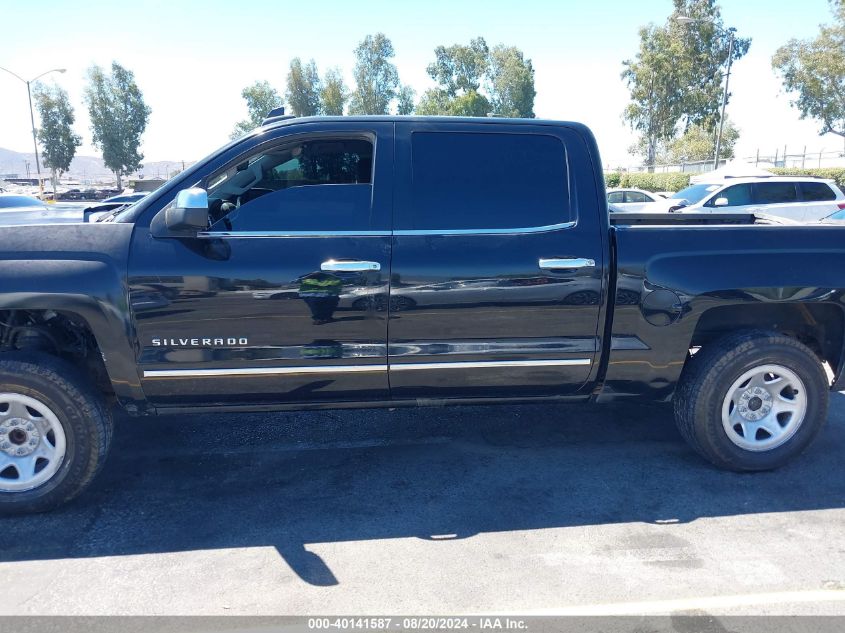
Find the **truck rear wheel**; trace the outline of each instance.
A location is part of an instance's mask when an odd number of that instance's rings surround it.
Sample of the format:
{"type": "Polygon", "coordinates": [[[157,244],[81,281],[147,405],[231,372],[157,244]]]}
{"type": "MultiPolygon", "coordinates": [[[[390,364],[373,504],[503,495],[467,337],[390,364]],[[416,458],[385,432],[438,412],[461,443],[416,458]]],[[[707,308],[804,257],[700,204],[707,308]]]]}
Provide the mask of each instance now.
{"type": "Polygon", "coordinates": [[[829,384],[820,361],[808,347],[789,337],[765,331],[747,331],[730,335],[706,345],[688,361],[675,394],[674,405],[675,418],[681,434],[696,451],[719,467],[736,471],[757,471],[774,469],[781,466],[805,450],[820,431],[826,419],[829,399],[829,384]]]}
{"type": "Polygon", "coordinates": [[[103,464],[109,448],[113,429],[112,419],[102,399],[73,366],[52,356],[39,354],[4,354],[0,359],[0,516],[47,511],[68,502],[86,489],[103,464]]]}

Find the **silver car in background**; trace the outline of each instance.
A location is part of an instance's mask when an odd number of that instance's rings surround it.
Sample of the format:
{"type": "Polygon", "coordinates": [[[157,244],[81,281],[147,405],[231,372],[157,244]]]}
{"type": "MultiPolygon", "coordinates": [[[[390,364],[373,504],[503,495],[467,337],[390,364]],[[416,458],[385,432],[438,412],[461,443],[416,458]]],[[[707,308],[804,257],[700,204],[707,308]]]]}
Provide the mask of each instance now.
{"type": "Polygon", "coordinates": [[[665,200],[664,197],[656,193],[634,188],[612,188],[607,190],[607,202],[613,205],[614,209],[621,212],[639,212],[662,211],[666,209],[658,208],[655,203],[665,200]]]}
{"type": "Polygon", "coordinates": [[[60,204],[47,204],[34,197],[20,194],[0,193],[0,226],[6,225],[62,223],[82,222],[82,208],[70,208],[60,204]]]}

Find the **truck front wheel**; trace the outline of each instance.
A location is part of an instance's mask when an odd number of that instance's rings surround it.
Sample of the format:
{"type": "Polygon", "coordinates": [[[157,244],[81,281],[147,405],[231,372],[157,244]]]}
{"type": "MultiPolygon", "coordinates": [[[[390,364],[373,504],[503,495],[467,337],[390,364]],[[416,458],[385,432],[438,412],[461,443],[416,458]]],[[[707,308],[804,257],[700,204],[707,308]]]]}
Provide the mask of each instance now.
{"type": "Polygon", "coordinates": [[[829,396],[829,384],[821,363],[812,350],[798,341],[776,333],[761,331],[746,331],[727,336],[704,346],[688,361],[675,394],[674,403],[675,418],[681,434],[696,451],[719,467],[737,471],[759,471],[778,468],[806,449],[822,428],[827,415],[829,396]]]}
{"type": "Polygon", "coordinates": [[[88,486],[104,462],[112,436],[112,419],[101,398],[73,366],[52,356],[39,354],[3,354],[0,358],[0,516],[45,511],[52,509],[74,498],[88,486]]]}

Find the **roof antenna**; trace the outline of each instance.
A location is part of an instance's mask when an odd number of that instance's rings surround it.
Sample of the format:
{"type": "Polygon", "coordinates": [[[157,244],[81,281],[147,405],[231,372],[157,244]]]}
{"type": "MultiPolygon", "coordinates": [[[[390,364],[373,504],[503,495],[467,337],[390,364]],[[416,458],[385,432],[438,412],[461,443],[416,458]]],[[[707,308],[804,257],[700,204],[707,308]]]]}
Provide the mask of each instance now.
{"type": "Polygon", "coordinates": [[[267,125],[267,124],[287,119],[294,118],[294,115],[285,115],[285,107],[281,106],[273,109],[268,113],[262,122],[262,125],[267,125]]]}

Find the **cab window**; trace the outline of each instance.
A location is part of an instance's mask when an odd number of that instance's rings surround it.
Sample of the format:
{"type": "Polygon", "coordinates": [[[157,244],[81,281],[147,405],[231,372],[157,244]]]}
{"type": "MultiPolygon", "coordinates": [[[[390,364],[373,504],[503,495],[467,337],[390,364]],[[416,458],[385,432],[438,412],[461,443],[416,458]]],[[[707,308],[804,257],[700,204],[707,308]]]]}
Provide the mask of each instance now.
{"type": "Polygon", "coordinates": [[[562,141],[554,136],[539,134],[455,132],[413,132],[411,143],[411,208],[397,220],[398,228],[422,230],[474,230],[540,227],[564,223],[573,219],[565,146],[562,141]]]}
{"type": "Polygon", "coordinates": [[[369,229],[371,212],[373,144],[369,138],[327,138],[321,137],[284,143],[251,156],[209,179],[209,204],[213,231],[316,231],[327,232],[369,229]]]}

